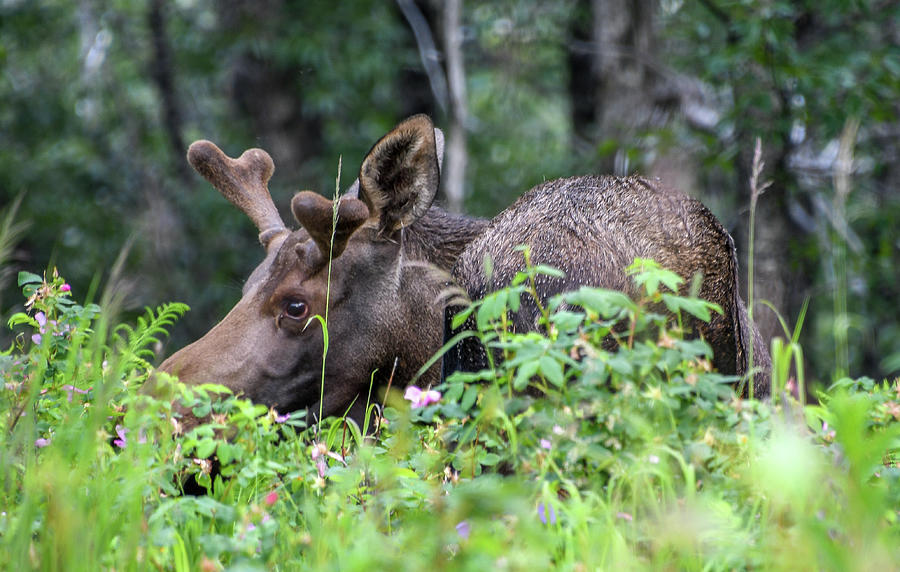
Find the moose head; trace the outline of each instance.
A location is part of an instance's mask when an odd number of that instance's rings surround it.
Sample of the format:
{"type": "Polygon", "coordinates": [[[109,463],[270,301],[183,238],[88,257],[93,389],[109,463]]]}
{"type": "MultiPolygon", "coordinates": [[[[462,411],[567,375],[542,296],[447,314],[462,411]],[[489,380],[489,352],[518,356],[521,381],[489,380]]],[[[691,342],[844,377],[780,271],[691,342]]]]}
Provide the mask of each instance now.
{"type": "MultiPolygon", "coordinates": [[[[325,416],[350,412],[352,418],[361,420],[371,382],[383,384],[393,375],[399,384],[408,381],[441,345],[442,311],[437,301],[456,256],[484,223],[451,215],[431,206],[438,187],[442,138],[427,116],[419,115],[404,121],[375,144],[361,165],[358,182],[348,195],[332,201],[307,190],[294,195],[290,208],[300,228],[290,231],[280,217],[266,187],[275,167],[267,152],[253,148],[234,160],[209,141],[194,142],[187,153],[190,164],[254,222],[267,255],[244,285],[242,297],[225,318],[200,339],[169,357],[159,368],[190,384],[209,382],[223,384],[237,394],[284,412],[305,408],[325,416]],[[330,343],[325,353],[326,332],[330,343]]],[[[425,373],[425,383],[437,381],[437,366],[425,373]]]]}

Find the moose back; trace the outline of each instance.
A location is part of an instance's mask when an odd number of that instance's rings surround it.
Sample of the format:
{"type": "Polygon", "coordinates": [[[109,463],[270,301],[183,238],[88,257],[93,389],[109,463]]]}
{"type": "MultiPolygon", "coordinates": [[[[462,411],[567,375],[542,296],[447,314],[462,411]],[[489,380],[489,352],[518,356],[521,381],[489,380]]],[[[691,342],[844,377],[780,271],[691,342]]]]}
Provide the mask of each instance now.
{"type": "MultiPolygon", "coordinates": [[[[521,268],[521,254],[511,248],[528,242],[538,261],[565,270],[567,281],[550,284],[538,294],[545,297],[577,285],[593,285],[630,291],[622,270],[636,256],[655,259],[688,279],[699,272],[705,279],[700,293],[726,310],[701,332],[711,343],[721,373],[745,375],[748,344],[754,343],[755,362],[767,370],[768,355],[737,294],[737,266],[732,239],[708,210],[697,201],[641,178],[579,177],[549,182],[531,190],[491,222],[449,213],[432,204],[439,185],[443,139],[428,117],[420,114],[402,122],[375,144],[361,165],[357,184],[336,203],[308,190],[295,194],[290,207],[300,228],[291,231],[282,220],[266,188],[275,166],[267,153],[255,148],[232,160],[208,140],[192,143],[187,156],[192,166],[256,224],[266,257],[246,281],[240,301],[208,334],[169,357],[159,369],[176,375],[187,384],[217,382],[248,398],[284,412],[305,408],[313,415],[348,415],[361,421],[370,384],[404,386],[442,345],[444,326],[443,294],[451,274],[473,297],[500,286],[521,268]],[[481,274],[483,254],[492,255],[497,273],[489,286],[481,274]],[[312,316],[326,317],[329,342],[322,376],[324,339],[321,323],[312,316]]],[[[438,382],[441,370],[436,364],[419,380],[424,386],[438,382]]],[[[470,363],[461,347],[454,355],[460,366],[470,363]]],[[[531,317],[522,314],[520,327],[534,327],[531,317]]]]}

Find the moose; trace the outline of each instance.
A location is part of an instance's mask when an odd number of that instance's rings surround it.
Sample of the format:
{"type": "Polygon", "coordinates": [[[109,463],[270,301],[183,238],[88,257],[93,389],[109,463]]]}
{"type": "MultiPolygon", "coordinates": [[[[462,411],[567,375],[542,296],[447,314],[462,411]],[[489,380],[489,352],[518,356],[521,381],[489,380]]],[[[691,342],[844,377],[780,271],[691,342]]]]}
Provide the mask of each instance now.
{"type": "MultiPolygon", "coordinates": [[[[563,278],[536,276],[537,289],[543,306],[549,297],[588,285],[621,291],[636,299],[642,293],[624,270],[637,258],[651,258],[689,281],[695,275],[702,277],[698,296],[719,305],[723,313],[713,313],[709,323],[686,317],[687,329],[698,333],[714,347],[713,365],[720,373],[744,375],[750,368],[750,345],[753,352],[753,396],[768,396],[770,358],[758,329],[751,321],[738,292],[737,254],[731,237],[714,215],[700,202],[680,192],[642,177],[580,176],[546,182],[530,190],[494,219],[462,252],[451,274],[472,300],[509,285],[525,263],[519,245],[528,244],[532,263],[554,266],[566,273],[563,278]],[[491,272],[488,276],[483,261],[491,260],[491,272]]],[[[458,370],[477,371],[488,366],[486,351],[476,337],[463,338],[444,357],[444,373],[458,370]]],[[[526,297],[511,320],[514,331],[536,330],[541,315],[536,301],[526,297]]],[[[459,332],[449,328],[451,317],[460,307],[448,306],[445,321],[447,338],[459,332]]],[[[475,320],[471,316],[459,330],[475,329],[475,320]]]]}
{"type": "MultiPolygon", "coordinates": [[[[234,160],[209,141],[195,141],[188,151],[189,164],[255,223],[266,257],[245,282],[241,300],[206,335],[167,358],[159,368],[188,384],[216,382],[251,400],[285,412],[306,408],[311,416],[347,415],[358,422],[363,419],[370,385],[406,385],[441,346],[445,328],[444,295],[451,277],[474,297],[502,284],[521,268],[521,255],[511,249],[521,243],[531,244],[536,260],[565,270],[566,280],[548,285],[542,297],[582,284],[630,290],[622,269],[636,256],[651,257],[689,279],[699,272],[703,277],[702,295],[719,304],[725,312],[699,331],[713,346],[716,365],[721,373],[746,375],[748,344],[753,344],[757,364],[767,370],[768,354],[738,295],[736,256],[732,239],[710,212],[695,200],[641,178],[579,177],[545,183],[523,195],[515,204],[491,221],[449,213],[432,204],[439,185],[444,138],[426,115],[408,117],[378,141],[363,160],[357,181],[344,196],[332,200],[310,191],[296,193],[290,208],[300,227],[291,231],[283,222],[266,188],[275,168],[267,152],[252,148],[234,160]],[[492,285],[487,283],[481,265],[485,253],[496,261],[492,285]],[[325,331],[316,316],[327,318],[328,351],[324,353],[325,331]]],[[[423,386],[438,383],[442,371],[437,363],[418,379],[423,386]]],[[[459,347],[453,358],[462,366],[475,362],[459,347]]],[[[522,314],[518,327],[535,329],[534,318],[522,314]]],[[[764,390],[763,375],[756,376],[757,396],[764,390]]]]}

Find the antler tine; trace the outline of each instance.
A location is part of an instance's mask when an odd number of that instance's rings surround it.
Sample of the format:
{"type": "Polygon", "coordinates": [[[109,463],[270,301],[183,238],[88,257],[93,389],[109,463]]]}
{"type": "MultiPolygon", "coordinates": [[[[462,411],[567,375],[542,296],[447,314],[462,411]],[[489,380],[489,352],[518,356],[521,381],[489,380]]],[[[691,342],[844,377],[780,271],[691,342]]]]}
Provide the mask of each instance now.
{"type": "Polygon", "coordinates": [[[287,230],[271,198],[267,185],[274,171],[274,164],[268,153],[260,149],[248,149],[237,159],[230,158],[211,141],[201,140],[191,144],[187,154],[188,160],[192,167],[206,179],[228,200],[244,212],[254,223],[260,231],[259,237],[264,246],[268,245],[274,237],[287,230]]]}

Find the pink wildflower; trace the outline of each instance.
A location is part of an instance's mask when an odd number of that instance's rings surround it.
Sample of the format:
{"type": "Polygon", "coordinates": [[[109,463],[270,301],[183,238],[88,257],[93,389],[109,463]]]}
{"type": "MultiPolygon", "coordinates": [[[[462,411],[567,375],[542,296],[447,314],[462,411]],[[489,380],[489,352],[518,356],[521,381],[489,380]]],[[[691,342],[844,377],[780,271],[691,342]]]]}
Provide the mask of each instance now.
{"type": "Polygon", "coordinates": [[[115,430],[118,437],[113,442],[117,447],[122,448],[126,448],[127,442],[126,435],[128,431],[127,429],[120,425],[116,425],[115,430]]]}
{"type": "Polygon", "coordinates": [[[80,389],[69,384],[63,386],[60,388],[67,392],[68,396],[68,402],[71,402],[73,397],[73,392],[79,394],[84,395],[89,393],[89,389],[85,390],[80,389]]]}
{"type": "Polygon", "coordinates": [[[50,439],[43,438],[39,438],[35,440],[35,446],[39,448],[47,447],[50,443],[50,439]]]}
{"type": "Polygon", "coordinates": [[[419,408],[439,402],[442,396],[441,393],[435,390],[423,390],[416,386],[412,385],[407,387],[404,396],[405,399],[411,402],[412,408],[419,408]]]}
{"type": "Polygon", "coordinates": [[[39,324],[39,333],[33,334],[31,337],[33,343],[40,345],[42,341],[42,335],[45,331],[45,327],[47,322],[46,315],[44,312],[37,312],[34,317],[35,321],[39,324]]]}
{"type": "Polygon", "coordinates": [[[65,283],[60,286],[60,292],[70,292],[71,290],[71,286],[67,283],[65,283]]]}
{"type": "Polygon", "coordinates": [[[278,497],[277,491],[273,490],[267,494],[264,498],[264,503],[268,506],[272,506],[277,501],[278,497]]]}

